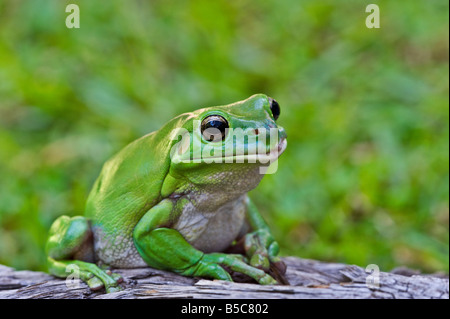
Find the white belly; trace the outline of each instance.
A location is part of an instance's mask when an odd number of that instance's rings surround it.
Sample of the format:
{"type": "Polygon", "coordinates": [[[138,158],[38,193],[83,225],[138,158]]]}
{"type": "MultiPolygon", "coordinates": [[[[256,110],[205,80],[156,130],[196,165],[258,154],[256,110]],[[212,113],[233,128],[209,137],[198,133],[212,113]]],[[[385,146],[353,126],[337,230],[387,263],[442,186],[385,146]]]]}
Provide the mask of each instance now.
{"type": "Polygon", "coordinates": [[[228,203],[213,212],[200,211],[190,202],[184,207],[180,217],[174,225],[173,228],[179,231],[188,242],[194,247],[206,253],[223,251],[237,238],[244,224],[245,210],[245,194],[236,200],[228,203]]]}

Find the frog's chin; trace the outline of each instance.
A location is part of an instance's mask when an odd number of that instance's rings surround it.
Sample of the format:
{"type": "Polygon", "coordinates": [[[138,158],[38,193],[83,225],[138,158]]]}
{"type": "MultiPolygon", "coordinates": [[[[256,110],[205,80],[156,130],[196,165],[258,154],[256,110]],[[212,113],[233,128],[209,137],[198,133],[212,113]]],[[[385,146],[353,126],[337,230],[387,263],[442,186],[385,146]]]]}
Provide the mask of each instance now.
{"type": "Polygon", "coordinates": [[[280,155],[284,152],[287,146],[287,139],[283,138],[273,149],[268,152],[264,154],[249,154],[226,156],[215,156],[208,157],[201,159],[195,159],[193,160],[215,163],[248,163],[269,164],[277,160],[280,155]]]}

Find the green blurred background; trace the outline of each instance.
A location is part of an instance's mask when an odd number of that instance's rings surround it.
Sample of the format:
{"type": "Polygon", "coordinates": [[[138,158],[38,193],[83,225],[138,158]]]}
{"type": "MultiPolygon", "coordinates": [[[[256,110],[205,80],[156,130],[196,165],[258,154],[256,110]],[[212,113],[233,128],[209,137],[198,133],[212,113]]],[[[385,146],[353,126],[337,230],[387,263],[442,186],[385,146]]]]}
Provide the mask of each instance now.
{"type": "Polygon", "coordinates": [[[277,98],[282,111],[279,123],[287,129],[289,145],[279,162],[278,173],[264,178],[259,187],[251,193],[281,245],[281,254],[362,265],[377,263],[384,272],[402,264],[425,271],[448,271],[449,259],[449,59],[449,5],[447,0],[370,1],[300,0],[240,1],[60,1],[52,0],[0,1],[0,263],[22,269],[45,270],[44,246],[48,229],[54,219],[63,214],[82,215],[86,197],[105,160],[133,140],[156,129],[176,115],[202,107],[230,103],[260,92],[277,98]],[[81,7],[81,29],[67,29],[65,6],[73,2],[81,7]],[[373,2],[381,7],[381,29],[367,29],[365,6],[373,2]]]}

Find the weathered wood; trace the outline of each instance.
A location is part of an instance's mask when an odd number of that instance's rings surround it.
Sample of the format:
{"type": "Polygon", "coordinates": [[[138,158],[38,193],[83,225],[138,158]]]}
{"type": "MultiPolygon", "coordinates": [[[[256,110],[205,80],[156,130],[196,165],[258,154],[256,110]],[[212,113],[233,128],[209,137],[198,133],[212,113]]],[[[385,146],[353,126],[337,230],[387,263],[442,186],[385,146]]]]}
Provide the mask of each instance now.
{"type": "MultiPolygon", "coordinates": [[[[119,270],[114,270],[124,276],[123,291],[107,294],[103,291],[93,292],[84,283],[80,283],[78,288],[67,288],[65,280],[56,278],[42,272],[24,271],[17,271],[11,268],[0,265],[0,298],[65,298],[88,299],[172,298],[235,298],[239,299],[306,298],[400,298],[404,299],[417,298],[432,298],[449,299],[449,277],[434,275],[422,275],[403,269],[399,269],[394,273],[380,272],[378,287],[366,283],[369,274],[361,267],[336,263],[328,263],[291,257],[282,258],[288,266],[286,276],[291,285],[263,286],[251,283],[235,283],[183,277],[169,272],[147,268],[119,270]]],[[[247,280],[236,275],[235,280],[247,280]]]]}

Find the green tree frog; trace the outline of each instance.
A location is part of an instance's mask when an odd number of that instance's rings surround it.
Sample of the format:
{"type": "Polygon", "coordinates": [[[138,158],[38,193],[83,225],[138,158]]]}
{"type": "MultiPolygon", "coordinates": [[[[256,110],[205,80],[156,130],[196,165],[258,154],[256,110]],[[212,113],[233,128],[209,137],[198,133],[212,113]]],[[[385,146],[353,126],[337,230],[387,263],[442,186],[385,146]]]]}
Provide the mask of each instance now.
{"type": "Polygon", "coordinates": [[[142,137],[128,145],[105,163],[88,197],[84,217],[61,216],[51,226],[46,246],[49,272],[58,277],[67,277],[66,269],[70,265],[78,266],[80,278],[93,290],[105,288],[107,293],[120,290],[121,276],[102,267],[125,268],[151,267],[171,271],[185,276],[200,277],[232,281],[230,274],[226,269],[249,276],[261,284],[277,284],[270,270],[274,266],[282,274],[286,269],[278,256],[279,246],[271,234],[269,228],[247,195],[262,179],[261,169],[271,163],[268,159],[276,159],[285,150],[287,143],[285,130],[275,122],[280,114],[280,106],[275,100],[263,94],[256,94],[245,100],[223,106],[204,108],[177,116],[158,130],[142,137]],[[239,140],[230,134],[231,129],[239,129],[247,134],[244,140],[239,140]],[[241,253],[230,253],[229,247],[241,247],[241,253]],[[263,149],[257,157],[250,150],[263,149]],[[211,157],[211,149],[216,151],[210,161],[200,159],[211,157]],[[221,162],[217,159],[227,159],[221,162]]]}

